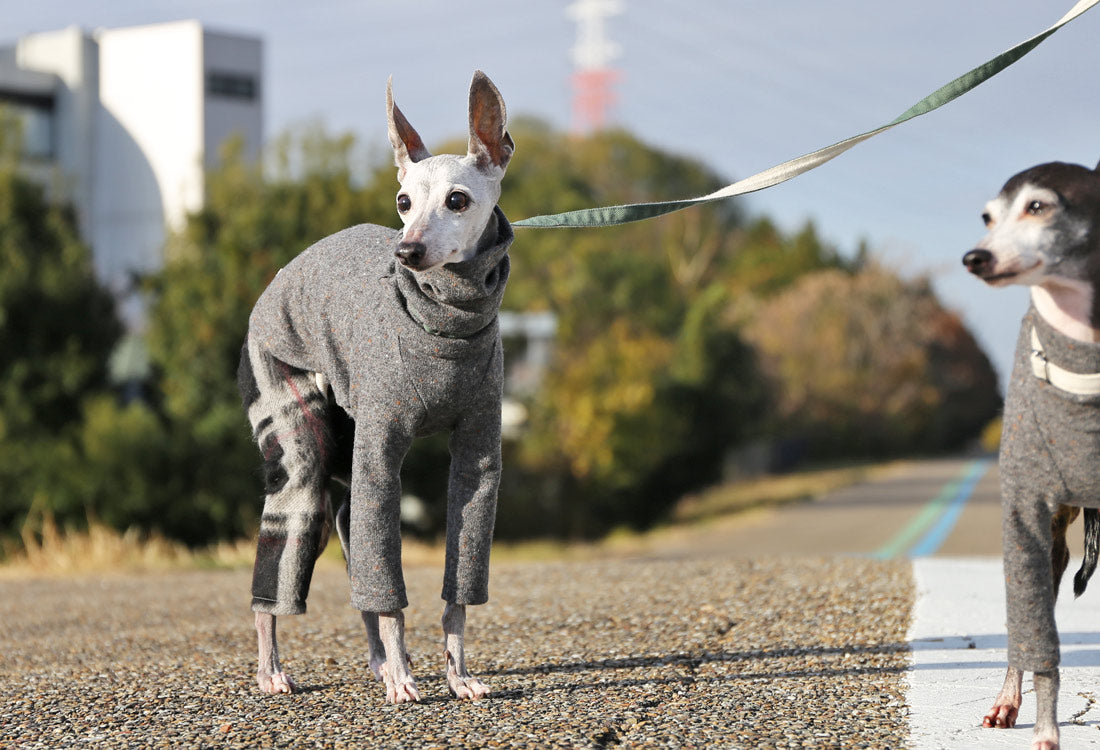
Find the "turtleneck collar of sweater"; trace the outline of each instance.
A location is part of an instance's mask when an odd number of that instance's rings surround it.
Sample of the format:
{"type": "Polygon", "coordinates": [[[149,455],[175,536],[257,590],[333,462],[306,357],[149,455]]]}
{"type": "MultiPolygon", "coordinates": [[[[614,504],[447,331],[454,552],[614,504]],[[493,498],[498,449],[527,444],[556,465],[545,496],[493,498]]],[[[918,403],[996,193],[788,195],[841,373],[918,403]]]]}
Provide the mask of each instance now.
{"type": "Polygon", "coordinates": [[[510,270],[508,249],[514,237],[513,229],[499,207],[495,207],[492,217],[479,243],[480,251],[471,259],[463,262],[446,264],[424,271],[413,271],[395,262],[396,288],[411,319],[430,334],[447,338],[469,338],[483,330],[496,319],[510,270]]]}

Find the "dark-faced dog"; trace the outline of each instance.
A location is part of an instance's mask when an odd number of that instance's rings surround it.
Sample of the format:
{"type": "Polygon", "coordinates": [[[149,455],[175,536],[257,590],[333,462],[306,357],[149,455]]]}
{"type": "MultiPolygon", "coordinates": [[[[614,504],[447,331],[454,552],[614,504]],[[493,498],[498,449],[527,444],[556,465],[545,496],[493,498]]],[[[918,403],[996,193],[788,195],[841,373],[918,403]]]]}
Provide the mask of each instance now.
{"type": "Polygon", "coordinates": [[[1059,644],[1053,611],[1059,584],[1070,557],[1065,540],[1066,529],[1084,507],[1086,558],[1074,581],[1075,594],[1080,596],[1096,566],[1100,536],[1100,362],[1100,172],[1073,164],[1049,163],[1030,168],[1010,178],[982,215],[989,232],[962,260],[969,271],[992,286],[1029,285],[1032,299],[1020,331],[1013,370],[1007,391],[1000,456],[1003,508],[1003,548],[1007,599],[1009,663],[1004,686],[983,721],[986,727],[1014,727],[1020,705],[1022,671],[1033,671],[1038,713],[1032,743],[1033,750],[1058,748],[1057,704],[1059,644]]]}

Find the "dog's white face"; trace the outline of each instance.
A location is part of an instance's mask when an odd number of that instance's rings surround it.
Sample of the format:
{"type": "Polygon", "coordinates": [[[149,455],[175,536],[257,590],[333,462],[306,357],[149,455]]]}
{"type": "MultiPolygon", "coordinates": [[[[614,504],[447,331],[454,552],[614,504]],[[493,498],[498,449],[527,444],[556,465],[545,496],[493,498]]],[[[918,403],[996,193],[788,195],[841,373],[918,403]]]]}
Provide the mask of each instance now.
{"type": "Polygon", "coordinates": [[[472,155],[460,156],[447,154],[430,157],[418,162],[408,162],[401,171],[400,182],[401,187],[396,200],[398,212],[404,225],[403,242],[421,244],[424,249],[419,263],[413,266],[416,270],[424,270],[444,264],[468,260],[476,253],[478,242],[500,197],[500,184],[505,170],[490,166],[483,170],[472,155]]]}
{"type": "Polygon", "coordinates": [[[1086,240],[1090,229],[1088,221],[1067,211],[1060,195],[1052,189],[1026,181],[1011,193],[1003,192],[987,204],[982,217],[989,231],[975,248],[989,252],[992,256],[987,266],[978,275],[992,286],[1003,286],[1012,284],[1035,285],[1058,278],[1076,282],[1080,277],[1079,265],[1082,259],[1065,251],[1079,246],[1086,240]]]}
{"type": "Polygon", "coordinates": [[[415,271],[424,271],[445,264],[469,260],[479,251],[478,245],[500,196],[500,185],[515,146],[506,129],[506,111],[500,92],[482,72],[476,71],[470,88],[469,105],[470,136],[467,155],[432,156],[416,131],[393,102],[392,83],[387,86],[388,134],[393,149],[401,188],[397,196],[397,209],[405,228],[395,256],[403,265],[415,271]]]}

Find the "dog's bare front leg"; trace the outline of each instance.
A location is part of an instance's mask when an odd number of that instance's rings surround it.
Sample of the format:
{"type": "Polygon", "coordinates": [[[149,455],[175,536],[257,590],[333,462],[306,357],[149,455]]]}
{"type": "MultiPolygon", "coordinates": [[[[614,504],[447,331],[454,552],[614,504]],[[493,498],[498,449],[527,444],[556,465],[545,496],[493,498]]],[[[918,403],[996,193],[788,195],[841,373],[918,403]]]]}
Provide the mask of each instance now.
{"type": "MultiPolygon", "coordinates": [[[[377,621],[379,641],[384,650],[386,657],[380,668],[381,675],[386,686],[387,702],[396,704],[420,701],[420,696],[410,669],[410,660],[405,649],[404,636],[404,613],[400,610],[396,611],[377,613],[377,621]]],[[[368,639],[370,626],[365,615],[364,620],[368,628],[368,639]]]]}
{"type": "Polygon", "coordinates": [[[276,633],[276,617],[270,614],[257,612],[255,618],[258,641],[259,661],[256,678],[260,689],[266,693],[292,693],[296,689],[293,680],[281,668],[278,657],[276,633]]]}
{"type": "Polygon", "coordinates": [[[468,672],[465,662],[464,643],[464,635],[466,615],[465,605],[448,603],[445,608],[442,619],[445,641],[446,678],[451,694],[458,698],[476,700],[488,696],[490,692],[487,686],[468,672]]]}
{"type": "Polygon", "coordinates": [[[983,726],[989,728],[1011,728],[1015,726],[1022,699],[1022,671],[1010,666],[1007,670],[1003,686],[995,701],[994,705],[983,719],[983,726]]]}
{"type": "Polygon", "coordinates": [[[1059,750],[1059,730],[1056,716],[1057,712],[1057,696],[1060,685],[1059,671],[1057,669],[1047,672],[1034,672],[1034,682],[1037,704],[1037,714],[1032,743],[1032,750],[1059,750]]]}

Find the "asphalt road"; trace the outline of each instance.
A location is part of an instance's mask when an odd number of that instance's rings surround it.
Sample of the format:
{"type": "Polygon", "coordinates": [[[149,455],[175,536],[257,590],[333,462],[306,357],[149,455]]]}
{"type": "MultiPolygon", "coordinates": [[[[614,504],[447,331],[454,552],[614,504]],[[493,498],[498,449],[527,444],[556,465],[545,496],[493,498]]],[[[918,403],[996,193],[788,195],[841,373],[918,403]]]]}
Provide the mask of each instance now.
{"type": "MultiPolygon", "coordinates": [[[[647,553],[666,558],[720,556],[750,559],[775,555],[867,556],[876,559],[900,559],[916,556],[1001,556],[1001,535],[999,477],[996,461],[985,457],[963,457],[903,462],[872,480],[827,494],[811,502],[798,502],[753,511],[715,521],[701,528],[688,531],[672,530],[653,539],[647,553]]],[[[1080,522],[1070,528],[1068,537],[1072,553],[1079,557],[1083,542],[1080,522]]]]}
{"type": "Polygon", "coordinates": [[[691,532],[657,535],[655,545],[615,559],[495,562],[489,603],[469,611],[470,669],[487,681],[494,695],[476,704],[451,700],[441,677],[440,570],[434,565],[408,566],[408,636],[423,703],[398,707],[385,706],[383,688],[368,678],[364,641],[342,571],[329,564],[315,575],[309,615],[279,619],[282,661],[303,690],[294,696],[263,696],[254,687],[255,649],[249,606],[247,570],[0,581],[0,748],[112,747],[737,747],[904,748],[908,732],[903,679],[909,656],[905,638],[914,594],[904,544],[895,555],[879,554],[924,515],[933,519],[910,535],[917,542],[954,506],[961,512],[941,549],[997,554],[996,467],[986,466],[963,504],[943,493],[976,471],[968,460],[924,462],[813,502],[795,504],[691,532]]]}

